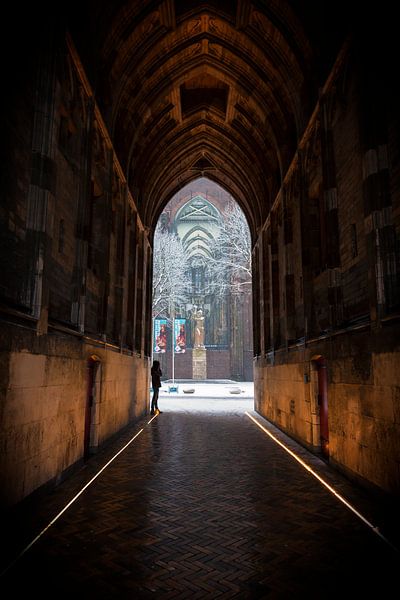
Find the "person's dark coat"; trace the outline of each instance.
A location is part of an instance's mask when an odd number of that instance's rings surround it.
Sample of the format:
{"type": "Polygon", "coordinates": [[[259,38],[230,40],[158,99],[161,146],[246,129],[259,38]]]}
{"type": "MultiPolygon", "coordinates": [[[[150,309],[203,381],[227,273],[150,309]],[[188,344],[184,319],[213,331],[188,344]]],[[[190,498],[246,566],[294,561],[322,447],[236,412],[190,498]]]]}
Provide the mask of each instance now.
{"type": "Polygon", "coordinates": [[[152,385],[153,389],[156,388],[160,388],[161,386],[161,378],[162,372],[160,368],[158,367],[154,367],[154,365],[151,369],[151,373],[152,385]]]}

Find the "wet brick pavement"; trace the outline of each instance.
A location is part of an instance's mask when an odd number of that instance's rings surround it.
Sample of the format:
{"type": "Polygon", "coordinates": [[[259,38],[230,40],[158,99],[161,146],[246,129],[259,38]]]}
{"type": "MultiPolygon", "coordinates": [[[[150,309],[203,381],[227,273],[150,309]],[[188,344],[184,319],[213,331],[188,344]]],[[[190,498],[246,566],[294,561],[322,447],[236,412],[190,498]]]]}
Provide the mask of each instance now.
{"type": "MultiPolygon", "coordinates": [[[[248,409],[255,418],[299,455],[375,524],[385,517],[381,509],[362,491],[252,411],[252,402],[243,399],[207,401],[197,399],[169,402],[165,399],[163,413],[149,422],[149,417],[129,428],[92,458],[86,465],[56,488],[21,505],[10,514],[3,526],[3,567],[8,564],[54,517],[113,455],[141,431],[64,513],[2,576],[0,592],[3,599],[36,595],[40,598],[132,599],[237,598],[249,599],[276,598],[393,598],[393,585],[398,588],[400,554],[395,551],[252,422],[244,411],[248,409]]],[[[390,538],[390,523],[386,523],[386,535],[390,538]]]]}

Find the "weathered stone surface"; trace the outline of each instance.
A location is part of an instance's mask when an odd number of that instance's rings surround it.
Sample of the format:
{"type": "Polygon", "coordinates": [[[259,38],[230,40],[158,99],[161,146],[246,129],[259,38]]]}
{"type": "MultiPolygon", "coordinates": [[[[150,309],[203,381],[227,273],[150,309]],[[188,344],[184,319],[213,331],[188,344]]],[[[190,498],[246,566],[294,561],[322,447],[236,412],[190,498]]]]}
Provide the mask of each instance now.
{"type": "Polygon", "coordinates": [[[6,90],[2,112],[0,233],[1,367],[1,466],[7,503],[19,500],[44,483],[55,479],[83,458],[88,359],[92,354],[100,364],[93,387],[90,445],[93,449],[146,410],[148,399],[148,363],[150,352],[150,245],[157,218],[171,197],[192,179],[207,176],[233,195],[245,211],[252,235],[254,279],[254,342],[257,409],[306,445],[319,446],[318,375],[314,367],[320,356],[327,360],[327,375],[331,461],[351,474],[391,492],[399,490],[399,254],[400,198],[399,101],[389,57],[398,55],[397,38],[383,8],[374,11],[372,20],[343,18],[333,3],[324,21],[317,12],[287,3],[239,3],[237,12],[226,3],[147,3],[143,11],[136,2],[110,3],[107,10],[91,2],[56,15],[36,4],[21,22],[18,5],[1,40],[6,90]],[[96,23],[89,36],[81,10],[96,23]],[[18,38],[17,67],[8,57],[18,38]]]}
{"type": "MultiPolygon", "coordinates": [[[[399,359],[397,353],[387,353],[370,355],[371,377],[365,381],[353,378],[354,357],[350,356],[328,362],[328,368],[336,375],[329,380],[328,393],[329,454],[332,462],[360,481],[372,483],[388,492],[396,493],[400,490],[399,467],[400,456],[399,391],[399,359]]],[[[298,373],[308,368],[307,363],[299,362],[296,369],[291,365],[281,365],[277,367],[257,366],[255,370],[256,409],[284,430],[307,445],[313,447],[319,447],[319,428],[318,405],[314,404],[317,410],[316,414],[311,414],[303,398],[307,399],[307,392],[302,393],[301,387],[308,385],[300,382],[298,373]],[[291,394],[295,401],[290,405],[291,394]]],[[[314,390],[318,395],[318,379],[313,377],[314,390]]]]}
{"type": "Polygon", "coordinates": [[[207,354],[205,348],[194,348],[192,352],[193,370],[193,380],[205,380],[207,377],[207,354]]]}
{"type": "Polygon", "coordinates": [[[83,459],[83,440],[85,425],[85,410],[87,394],[87,358],[95,351],[102,365],[102,369],[92,422],[92,450],[146,412],[149,385],[147,360],[85,345],[80,359],[68,357],[34,354],[26,352],[12,353],[9,361],[8,388],[2,398],[2,418],[0,438],[1,453],[0,470],[2,485],[2,503],[8,505],[19,501],[47,482],[58,479],[64,471],[83,459]]]}

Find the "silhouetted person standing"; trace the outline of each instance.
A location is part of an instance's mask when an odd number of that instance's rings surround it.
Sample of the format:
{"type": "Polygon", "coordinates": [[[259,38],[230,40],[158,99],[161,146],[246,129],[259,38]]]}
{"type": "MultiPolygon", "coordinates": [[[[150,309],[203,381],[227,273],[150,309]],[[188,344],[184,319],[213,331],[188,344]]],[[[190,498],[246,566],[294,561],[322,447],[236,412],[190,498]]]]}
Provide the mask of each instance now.
{"type": "Polygon", "coordinates": [[[204,325],[205,317],[204,317],[201,309],[199,309],[196,314],[195,319],[195,339],[194,348],[204,348],[204,325]]]}
{"type": "Polygon", "coordinates": [[[161,387],[161,379],[162,373],[159,361],[155,360],[151,368],[151,376],[153,392],[152,400],[151,405],[151,414],[154,415],[156,411],[160,412],[158,406],[159,388],[161,387]]]}

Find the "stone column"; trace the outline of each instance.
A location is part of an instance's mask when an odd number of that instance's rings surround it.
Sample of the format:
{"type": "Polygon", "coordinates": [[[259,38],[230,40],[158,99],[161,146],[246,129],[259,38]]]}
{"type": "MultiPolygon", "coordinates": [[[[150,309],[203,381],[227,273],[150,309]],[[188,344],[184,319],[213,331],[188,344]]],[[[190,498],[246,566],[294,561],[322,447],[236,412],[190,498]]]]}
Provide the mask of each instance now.
{"type": "Polygon", "coordinates": [[[193,380],[203,380],[207,379],[207,370],[206,349],[204,348],[194,348],[192,353],[193,375],[193,380]]]}
{"type": "Polygon", "coordinates": [[[50,39],[49,47],[44,47],[39,55],[38,63],[32,146],[32,161],[31,180],[29,188],[26,227],[26,240],[30,244],[29,263],[29,274],[25,291],[25,304],[31,308],[31,313],[37,320],[37,335],[47,334],[49,292],[48,285],[47,270],[49,266],[54,223],[54,208],[57,172],[54,157],[54,108],[55,86],[55,62],[53,58],[54,52],[50,39]]]}
{"type": "Polygon", "coordinates": [[[252,267],[253,271],[252,286],[253,312],[254,317],[253,320],[253,333],[254,345],[253,350],[255,358],[261,354],[261,344],[260,325],[257,321],[256,315],[259,315],[260,311],[260,268],[259,249],[258,245],[255,245],[252,254],[252,267]]]}
{"type": "Polygon", "coordinates": [[[374,57],[370,57],[367,70],[362,74],[360,90],[361,136],[363,156],[364,227],[368,252],[370,315],[371,321],[379,323],[381,319],[397,308],[400,290],[399,265],[397,253],[397,242],[393,216],[390,183],[390,162],[388,148],[388,85],[380,72],[380,64],[375,63],[374,57]]]}
{"type": "Polygon", "coordinates": [[[262,262],[263,284],[263,328],[264,338],[263,353],[267,354],[271,347],[271,287],[270,264],[270,228],[262,230],[262,262]]]}
{"type": "Polygon", "coordinates": [[[279,252],[279,229],[277,216],[275,212],[271,212],[271,247],[270,262],[271,284],[271,330],[272,348],[275,349],[279,347],[281,343],[280,310],[281,307],[280,302],[280,285],[279,252]]]}
{"type": "Polygon", "coordinates": [[[83,101],[85,105],[86,112],[82,116],[82,120],[85,122],[82,143],[82,148],[80,170],[79,186],[77,194],[77,218],[75,242],[75,263],[73,279],[73,291],[72,296],[73,300],[71,310],[71,322],[83,333],[85,329],[86,280],[86,274],[88,258],[88,243],[89,209],[91,193],[92,153],[94,108],[94,98],[85,96],[83,101]]]}

